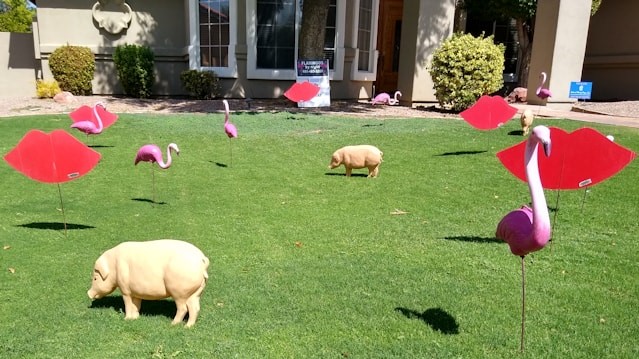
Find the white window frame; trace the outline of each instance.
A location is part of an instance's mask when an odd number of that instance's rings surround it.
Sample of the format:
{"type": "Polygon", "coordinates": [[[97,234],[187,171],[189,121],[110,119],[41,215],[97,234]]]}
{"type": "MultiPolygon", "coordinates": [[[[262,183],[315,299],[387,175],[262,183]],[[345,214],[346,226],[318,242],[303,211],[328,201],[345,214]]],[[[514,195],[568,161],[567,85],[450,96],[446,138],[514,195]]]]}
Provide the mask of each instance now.
{"type": "Polygon", "coordinates": [[[236,55],[238,18],[237,9],[237,0],[229,0],[229,18],[230,22],[229,27],[228,67],[202,67],[200,53],[199,15],[198,11],[199,7],[199,0],[187,0],[189,28],[189,44],[187,50],[189,58],[189,69],[204,70],[209,70],[214,72],[219,78],[238,78],[237,60],[236,55]]]}
{"type": "Polygon", "coordinates": [[[351,43],[356,46],[353,60],[351,64],[351,79],[359,81],[375,81],[377,74],[377,68],[379,53],[377,46],[378,23],[379,9],[379,0],[373,0],[372,5],[373,9],[371,23],[371,34],[370,45],[369,64],[371,64],[371,71],[362,71],[358,69],[360,52],[358,47],[359,16],[360,0],[353,0],[354,25],[352,33],[351,43]]]}
{"type": "MultiPolygon", "coordinates": [[[[247,50],[247,79],[276,80],[296,80],[296,72],[295,68],[287,69],[257,69],[257,38],[256,34],[257,24],[257,0],[246,0],[247,50]]],[[[329,76],[330,80],[342,80],[344,69],[344,42],[346,3],[347,0],[336,0],[336,42],[334,60],[334,69],[330,71],[329,76]]],[[[297,57],[299,42],[299,33],[301,26],[301,10],[299,6],[299,1],[296,0],[295,49],[295,63],[299,57],[297,57]]]]}

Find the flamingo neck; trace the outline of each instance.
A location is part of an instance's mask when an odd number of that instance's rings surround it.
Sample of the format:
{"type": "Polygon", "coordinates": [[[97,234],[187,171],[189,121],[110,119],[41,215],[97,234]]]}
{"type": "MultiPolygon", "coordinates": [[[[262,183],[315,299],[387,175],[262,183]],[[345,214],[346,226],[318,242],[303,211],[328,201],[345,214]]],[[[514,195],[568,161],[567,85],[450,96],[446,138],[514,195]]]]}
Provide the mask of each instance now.
{"type": "Polygon", "coordinates": [[[95,133],[101,133],[103,129],[103,123],[99,114],[97,110],[97,108],[99,105],[100,104],[96,104],[93,108],[93,112],[96,119],[98,123],[98,128],[97,128],[95,133]]]}
{"type": "Polygon", "coordinates": [[[225,100],[224,99],[223,103],[225,107],[225,125],[228,124],[229,120],[229,111],[230,113],[228,102],[225,100]]]}
{"type": "Polygon", "coordinates": [[[536,95],[539,95],[547,79],[547,76],[545,72],[542,72],[540,78],[541,78],[541,82],[539,86],[536,91],[536,95]]]}
{"type": "Polygon", "coordinates": [[[533,229],[532,234],[533,238],[537,240],[543,238],[548,239],[550,235],[550,222],[548,209],[539,173],[538,164],[538,144],[536,140],[530,137],[526,143],[525,162],[525,170],[532,203],[532,225],[533,229]]]}
{"type": "Polygon", "coordinates": [[[162,162],[158,162],[158,166],[164,169],[168,168],[171,166],[172,162],[172,158],[171,153],[172,148],[169,144],[167,147],[166,153],[167,151],[167,159],[166,163],[162,162]]]}

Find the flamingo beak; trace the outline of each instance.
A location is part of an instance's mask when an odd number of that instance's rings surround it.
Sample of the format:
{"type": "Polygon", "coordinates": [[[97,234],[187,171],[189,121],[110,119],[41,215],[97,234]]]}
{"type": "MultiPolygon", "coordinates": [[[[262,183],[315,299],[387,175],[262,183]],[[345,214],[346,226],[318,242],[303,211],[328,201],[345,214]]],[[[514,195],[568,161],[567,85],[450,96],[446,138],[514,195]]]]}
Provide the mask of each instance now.
{"type": "Polygon", "coordinates": [[[544,142],[543,145],[544,155],[545,153],[546,157],[549,157],[551,153],[551,142],[544,142]]]}

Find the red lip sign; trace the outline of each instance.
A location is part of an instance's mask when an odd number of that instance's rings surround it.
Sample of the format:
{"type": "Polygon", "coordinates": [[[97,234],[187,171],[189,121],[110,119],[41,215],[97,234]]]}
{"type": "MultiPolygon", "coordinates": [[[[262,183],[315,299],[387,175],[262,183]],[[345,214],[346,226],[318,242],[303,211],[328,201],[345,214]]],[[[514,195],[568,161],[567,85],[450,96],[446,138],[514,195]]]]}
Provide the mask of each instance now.
{"type": "Polygon", "coordinates": [[[517,113],[517,109],[507,104],[505,100],[499,96],[493,96],[483,95],[474,105],[459,114],[466,122],[477,129],[484,130],[490,130],[501,126],[510,120],[517,113]]]}
{"type": "Polygon", "coordinates": [[[319,93],[320,87],[308,81],[299,83],[297,82],[292,85],[283,95],[293,102],[308,101],[315,97],[319,93]]]}
{"type": "MultiPolygon", "coordinates": [[[[552,153],[551,157],[539,156],[538,160],[541,179],[543,187],[547,189],[578,189],[599,183],[615,175],[631,162],[637,156],[634,152],[613,142],[597,131],[591,128],[582,128],[570,133],[555,127],[551,127],[552,153]]],[[[522,181],[526,181],[524,165],[522,160],[525,147],[525,141],[499,152],[497,156],[506,169],[522,181]]]]}
{"type": "MultiPolygon", "coordinates": [[[[99,125],[93,111],[93,108],[87,105],[83,105],[74,111],[68,114],[74,123],[81,121],[92,121],[97,128],[99,125]]],[[[102,106],[97,104],[94,105],[103,125],[103,129],[107,128],[117,121],[119,115],[111,113],[102,106]]]]}
{"type": "Polygon", "coordinates": [[[80,177],[91,171],[98,164],[101,154],[91,149],[64,130],[55,130],[49,134],[39,130],[30,130],[13,149],[4,156],[4,160],[12,167],[26,176],[37,181],[48,183],[63,183],[80,177]]]}

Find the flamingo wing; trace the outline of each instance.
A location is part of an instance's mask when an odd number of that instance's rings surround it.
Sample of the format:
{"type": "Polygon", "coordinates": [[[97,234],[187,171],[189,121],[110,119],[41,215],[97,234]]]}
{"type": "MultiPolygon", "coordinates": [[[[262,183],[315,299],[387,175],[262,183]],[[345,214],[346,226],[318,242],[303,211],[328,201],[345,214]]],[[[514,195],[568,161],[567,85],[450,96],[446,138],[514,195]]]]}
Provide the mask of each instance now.
{"type": "Polygon", "coordinates": [[[531,245],[525,240],[531,237],[533,228],[532,223],[532,211],[528,206],[523,206],[522,208],[510,212],[502,218],[497,227],[496,234],[496,238],[506,241],[514,255],[525,255],[532,251],[533,251],[531,245]]]}

